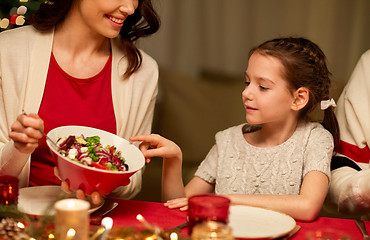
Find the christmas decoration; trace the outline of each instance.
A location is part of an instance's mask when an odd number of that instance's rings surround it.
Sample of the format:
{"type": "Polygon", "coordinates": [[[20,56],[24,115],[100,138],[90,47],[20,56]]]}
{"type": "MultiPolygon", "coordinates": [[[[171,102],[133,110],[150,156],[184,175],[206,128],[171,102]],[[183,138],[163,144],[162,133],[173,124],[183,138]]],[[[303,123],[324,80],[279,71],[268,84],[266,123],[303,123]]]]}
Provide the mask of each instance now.
{"type": "Polygon", "coordinates": [[[5,30],[27,25],[26,18],[27,15],[31,14],[36,11],[41,3],[45,2],[45,0],[0,0],[0,32],[5,30]]]}
{"type": "MultiPolygon", "coordinates": [[[[0,240],[34,240],[55,239],[54,226],[54,217],[49,213],[52,208],[52,203],[51,206],[46,210],[45,215],[36,217],[29,216],[19,211],[15,205],[0,205],[0,240]]],[[[165,230],[160,228],[145,221],[144,217],[138,214],[138,225],[129,227],[113,226],[105,237],[106,240],[117,240],[121,239],[132,240],[185,240],[187,239],[170,230],[165,230]]],[[[104,225],[100,226],[90,226],[89,240],[100,239],[105,230],[104,225]]],[[[61,198],[59,197],[55,202],[61,198]]]]}

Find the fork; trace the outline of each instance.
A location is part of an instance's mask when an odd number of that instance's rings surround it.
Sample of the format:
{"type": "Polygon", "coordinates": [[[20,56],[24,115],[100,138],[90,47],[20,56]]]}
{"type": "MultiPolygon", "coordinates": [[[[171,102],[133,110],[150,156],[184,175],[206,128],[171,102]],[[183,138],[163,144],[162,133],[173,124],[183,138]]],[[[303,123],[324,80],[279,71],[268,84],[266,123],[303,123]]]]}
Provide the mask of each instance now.
{"type": "Polygon", "coordinates": [[[100,225],[103,218],[103,217],[109,213],[118,206],[118,202],[106,200],[102,207],[95,212],[91,214],[90,223],[92,225],[100,225]]]}
{"type": "Polygon", "coordinates": [[[364,223],[364,221],[360,220],[356,219],[358,220],[355,220],[355,222],[361,232],[363,236],[364,240],[370,240],[370,238],[366,229],[366,227],[364,223]]]}
{"type": "MultiPolygon", "coordinates": [[[[36,129],[40,131],[42,135],[44,135],[49,142],[51,142],[56,149],[59,149],[58,145],[49,137],[45,133],[42,129],[36,129]]],[[[22,114],[26,116],[29,115],[23,110],[22,109],[22,114]]]]}

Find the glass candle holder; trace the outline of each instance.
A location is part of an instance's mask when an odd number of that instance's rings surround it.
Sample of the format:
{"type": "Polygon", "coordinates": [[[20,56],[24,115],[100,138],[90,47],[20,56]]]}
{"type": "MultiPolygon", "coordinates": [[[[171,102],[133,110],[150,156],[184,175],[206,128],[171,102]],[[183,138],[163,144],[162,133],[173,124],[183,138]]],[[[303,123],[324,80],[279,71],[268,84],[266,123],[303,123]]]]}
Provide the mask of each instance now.
{"type": "Polygon", "coordinates": [[[192,240],[234,240],[234,238],[232,234],[232,230],[229,226],[225,224],[220,222],[210,221],[206,221],[199,224],[195,225],[192,232],[191,237],[192,240]]]}
{"type": "Polygon", "coordinates": [[[17,177],[13,176],[3,175],[4,176],[0,176],[0,204],[3,205],[17,205],[18,201],[18,186],[19,182],[17,177]]]}
{"type": "Polygon", "coordinates": [[[188,214],[189,222],[188,227],[189,235],[191,235],[193,228],[196,224],[202,223],[204,221],[214,221],[223,223],[228,224],[229,209],[230,203],[230,199],[222,196],[208,194],[206,195],[196,195],[189,198],[188,203],[188,214]]]}
{"type": "Polygon", "coordinates": [[[90,206],[89,202],[83,200],[77,199],[64,199],[56,202],[54,207],[56,211],[55,224],[55,235],[56,239],[64,240],[71,239],[88,240],[89,230],[89,215],[88,210],[90,206]]]}

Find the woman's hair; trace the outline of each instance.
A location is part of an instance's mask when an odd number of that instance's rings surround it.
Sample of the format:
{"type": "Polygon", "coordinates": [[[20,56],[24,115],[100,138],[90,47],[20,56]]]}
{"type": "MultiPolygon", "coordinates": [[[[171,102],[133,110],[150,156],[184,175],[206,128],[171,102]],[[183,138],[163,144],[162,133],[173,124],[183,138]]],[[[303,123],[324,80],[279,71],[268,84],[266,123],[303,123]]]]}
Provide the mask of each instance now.
{"type": "MultiPolygon", "coordinates": [[[[160,24],[160,20],[152,5],[151,0],[139,0],[138,6],[134,13],[126,18],[123,26],[120,32],[121,41],[123,42],[124,50],[127,55],[128,61],[128,66],[124,75],[125,79],[138,70],[142,62],[142,56],[139,50],[135,45],[135,41],[142,37],[148,36],[158,31],[160,24]]],[[[27,21],[40,31],[46,31],[51,29],[63,21],[76,0],[48,0],[41,4],[39,9],[33,14],[28,17],[27,21]]]]}
{"type": "MultiPolygon", "coordinates": [[[[284,67],[283,76],[287,81],[289,86],[293,91],[301,87],[306,87],[309,91],[309,100],[306,106],[300,111],[300,118],[308,118],[308,113],[314,110],[321,101],[330,99],[330,90],[331,84],[330,73],[326,64],[326,57],[320,48],[314,43],[304,38],[299,38],[290,37],[286,38],[280,38],[267,41],[252,49],[249,54],[250,56],[254,53],[275,57],[280,60],[284,67]]],[[[324,110],[324,118],[322,123],[325,128],[330,131],[333,136],[335,148],[339,143],[339,126],[334,111],[332,107],[329,107],[324,110]]]]}

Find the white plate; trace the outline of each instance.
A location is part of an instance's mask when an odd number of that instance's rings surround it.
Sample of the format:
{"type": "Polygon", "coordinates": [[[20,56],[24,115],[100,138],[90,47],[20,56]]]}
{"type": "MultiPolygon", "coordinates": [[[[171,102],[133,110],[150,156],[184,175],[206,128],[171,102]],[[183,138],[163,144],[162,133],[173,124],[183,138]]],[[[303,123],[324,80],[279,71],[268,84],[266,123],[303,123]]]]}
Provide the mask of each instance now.
{"type": "MultiPolygon", "coordinates": [[[[18,206],[19,210],[27,214],[38,216],[44,214],[46,209],[54,202],[55,202],[58,197],[63,192],[59,186],[53,186],[46,186],[28,187],[19,189],[18,206]]],[[[90,207],[89,214],[95,211],[102,206],[104,202],[98,205],[93,205],[90,200],[91,209],[90,207]]],[[[70,195],[67,197],[73,198],[76,196],[70,195]]],[[[54,212],[49,212],[52,214],[54,212]]]]}
{"type": "Polygon", "coordinates": [[[239,238],[267,239],[271,239],[283,236],[290,232],[294,228],[296,224],[295,220],[291,217],[285,214],[278,212],[262,208],[248,206],[236,205],[231,205],[230,208],[229,221],[229,225],[232,229],[234,237],[239,238]]]}

